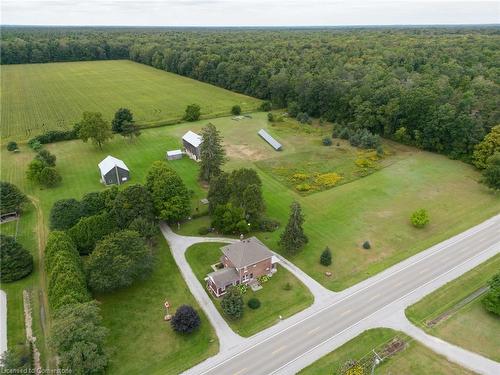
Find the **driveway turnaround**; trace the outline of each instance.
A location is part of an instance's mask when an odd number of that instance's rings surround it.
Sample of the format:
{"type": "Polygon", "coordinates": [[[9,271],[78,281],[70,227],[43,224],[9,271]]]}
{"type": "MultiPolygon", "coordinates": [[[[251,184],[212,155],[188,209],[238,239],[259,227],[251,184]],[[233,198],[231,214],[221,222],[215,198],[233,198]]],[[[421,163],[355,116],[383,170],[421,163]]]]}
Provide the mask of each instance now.
{"type": "MultiPolygon", "coordinates": [[[[186,374],[290,374],[295,373],[367,329],[385,326],[394,326],[394,314],[401,314],[406,307],[500,252],[500,214],[473,228],[416,255],[342,292],[333,295],[325,306],[308,309],[267,330],[245,340],[188,370],[186,374]]],[[[428,334],[424,336],[400,322],[397,328],[406,332],[419,341],[446,356],[451,360],[480,373],[489,374],[500,374],[500,364],[477,355],[469,356],[475,358],[473,362],[462,361],[459,357],[467,352],[459,348],[455,350],[449,346],[430,345],[428,334]]]]}
{"type": "Polygon", "coordinates": [[[0,357],[7,349],[7,298],[6,293],[2,290],[0,290],[0,357]]]}

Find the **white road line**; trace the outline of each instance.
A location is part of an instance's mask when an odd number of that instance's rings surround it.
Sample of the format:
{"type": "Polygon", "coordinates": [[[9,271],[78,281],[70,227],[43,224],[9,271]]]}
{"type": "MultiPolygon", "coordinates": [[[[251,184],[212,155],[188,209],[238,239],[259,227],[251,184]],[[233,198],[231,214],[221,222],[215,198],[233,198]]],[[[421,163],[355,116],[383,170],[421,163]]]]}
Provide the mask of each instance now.
{"type": "MultiPolygon", "coordinates": [[[[202,375],[214,370],[236,357],[241,355],[283,333],[309,319],[311,319],[325,310],[330,308],[351,297],[399,273],[447,249],[458,242],[462,241],[475,235],[487,229],[496,224],[496,220],[487,219],[492,221],[478,229],[473,228],[467,235],[459,236],[463,233],[456,235],[460,237],[433,251],[412,263],[409,264],[364,287],[344,297],[332,304],[324,307],[312,314],[287,327],[282,330],[277,332],[261,341],[233,355],[201,373],[199,374],[202,375]]],[[[491,248],[491,246],[485,250],[466,260],[445,273],[440,275],[427,283],[420,286],[405,295],[405,297],[421,287],[439,278],[465,263],[477,257],[491,248]]],[[[294,360],[294,361],[312,350],[316,348],[316,347],[310,350],[294,360]]],[[[293,362],[291,361],[285,365],[285,366],[293,362]]],[[[281,368],[275,371],[275,372],[284,367],[283,365],[281,368]]],[[[439,245],[439,244],[432,246],[435,247],[439,245]]],[[[443,242],[449,241],[448,239],[443,242]]]]}
{"type": "Polygon", "coordinates": [[[322,328],[323,327],[319,326],[309,331],[307,334],[310,335],[316,332],[322,328]]]}
{"type": "Polygon", "coordinates": [[[283,346],[282,346],[279,348],[273,351],[272,354],[276,354],[280,352],[286,348],[287,346],[285,345],[283,346]]]}

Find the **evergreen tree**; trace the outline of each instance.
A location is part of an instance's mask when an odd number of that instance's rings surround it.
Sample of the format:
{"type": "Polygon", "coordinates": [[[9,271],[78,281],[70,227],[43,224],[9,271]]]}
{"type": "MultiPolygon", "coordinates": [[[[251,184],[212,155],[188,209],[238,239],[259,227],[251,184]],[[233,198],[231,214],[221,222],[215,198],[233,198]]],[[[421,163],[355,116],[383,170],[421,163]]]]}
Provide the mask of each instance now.
{"type": "Polygon", "coordinates": [[[302,226],[304,219],[301,208],[300,204],[297,202],[293,202],[291,206],[291,210],[289,220],[285,229],[280,238],[279,245],[286,251],[291,254],[295,254],[308,242],[308,238],[304,233],[302,226]]]}
{"type": "Polygon", "coordinates": [[[31,273],[33,269],[33,256],[17,242],[13,237],[0,234],[0,262],[1,266],[0,281],[4,283],[15,281],[25,277],[31,273]]]}
{"type": "Polygon", "coordinates": [[[228,288],[221,302],[221,307],[224,313],[230,318],[236,320],[241,318],[243,314],[244,303],[241,294],[240,290],[236,287],[233,286],[228,288]]]}
{"type": "Polygon", "coordinates": [[[19,211],[22,205],[28,201],[26,195],[15,185],[8,182],[0,181],[0,213],[3,214],[12,212],[19,211]]]}
{"type": "Polygon", "coordinates": [[[262,190],[260,186],[256,184],[250,184],[243,192],[243,199],[241,205],[244,211],[245,217],[248,221],[254,223],[261,216],[265,209],[265,206],[262,193],[262,190]]]}
{"type": "Polygon", "coordinates": [[[324,251],[322,253],[320,258],[320,262],[322,265],[327,266],[331,265],[332,261],[332,255],[330,250],[329,247],[326,247],[324,251]]]}
{"type": "Polygon", "coordinates": [[[200,147],[200,156],[201,160],[200,165],[200,178],[205,181],[209,182],[214,177],[218,176],[221,172],[221,167],[225,161],[225,151],[222,145],[222,137],[217,129],[213,124],[210,123],[202,129],[202,134],[201,134],[203,141],[200,147]]]}

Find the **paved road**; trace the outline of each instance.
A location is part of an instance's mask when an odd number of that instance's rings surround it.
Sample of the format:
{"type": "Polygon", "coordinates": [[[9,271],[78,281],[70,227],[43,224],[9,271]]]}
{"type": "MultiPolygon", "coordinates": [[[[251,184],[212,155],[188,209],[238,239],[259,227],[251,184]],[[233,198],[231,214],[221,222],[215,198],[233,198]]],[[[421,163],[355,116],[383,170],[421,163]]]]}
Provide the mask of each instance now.
{"type": "Polygon", "coordinates": [[[290,365],[314,349],[357,326],[362,322],[373,317],[383,310],[386,315],[402,310],[401,300],[423,287],[431,285],[431,289],[427,288],[426,293],[443,285],[436,281],[457,269],[466,270],[463,266],[470,262],[472,267],[478,258],[493,255],[500,252],[500,215],[479,226],[407,260],[387,271],[342,293],[328,306],[268,337],[257,343],[242,348],[228,356],[215,356],[187,372],[195,374],[230,374],[235,375],[254,374],[293,373],[297,368],[290,365]]]}

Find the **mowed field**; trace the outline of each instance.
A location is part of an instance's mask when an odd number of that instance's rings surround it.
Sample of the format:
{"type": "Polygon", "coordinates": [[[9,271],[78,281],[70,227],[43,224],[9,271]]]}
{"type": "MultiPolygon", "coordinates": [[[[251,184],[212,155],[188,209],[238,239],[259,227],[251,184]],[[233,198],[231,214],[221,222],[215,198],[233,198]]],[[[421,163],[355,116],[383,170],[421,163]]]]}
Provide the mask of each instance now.
{"type": "Polygon", "coordinates": [[[116,110],[122,106],[131,109],[138,124],[146,126],[174,122],[181,119],[187,105],[194,103],[201,105],[202,117],[213,117],[229,114],[232,106],[238,103],[244,111],[254,110],[261,104],[259,100],[214,86],[127,60],[105,61],[11,65],[1,66],[1,132],[3,140],[24,140],[48,130],[57,129],[69,129],[79,120],[84,111],[101,111],[106,119],[111,120],[116,110]]]}
{"type": "MultiPolygon", "coordinates": [[[[224,169],[229,170],[240,167],[256,168],[261,176],[267,209],[265,214],[280,221],[283,227],[286,223],[291,202],[295,199],[301,203],[305,216],[304,229],[310,240],[300,253],[289,259],[331,290],[342,290],[434,244],[450,237],[500,212],[500,196],[494,194],[479,183],[480,174],[469,165],[442,156],[387,142],[384,146],[393,154],[387,157],[385,166],[369,175],[331,189],[302,196],[281,182],[281,177],[273,175],[269,169],[258,168],[265,160],[276,158],[294,158],[297,153],[320,153],[325,157],[325,147],[321,145],[322,136],[330,132],[330,126],[308,128],[285,124],[272,126],[268,124],[265,113],[253,113],[251,119],[235,121],[228,117],[211,120],[223,133],[229,160],[224,169]],[[418,208],[427,208],[431,222],[425,229],[416,229],[409,223],[409,215],[418,208]],[[284,151],[276,152],[257,135],[259,128],[267,128],[284,146],[284,151]],[[319,265],[319,257],[325,246],[329,246],[333,254],[333,264],[329,268],[319,265]],[[371,250],[364,250],[361,245],[366,239],[372,243],[371,250]],[[327,269],[334,274],[330,277],[324,276],[327,269]]],[[[25,178],[25,170],[34,153],[21,144],[21,153],[13,154],[2,148],[2,179],[12,181],[29,193],[38,196],[46,216],[54,200],[71,197],[80,198],[84,193],[105,188],[99,182],[97,163],[109,154],[124,160],[131,170],[132,182],[143,182],[152,161],[165,159],[165,151],[181,147],[180,137],[188,130],[199,131],[209,121],[203,120],[198,122],[144,130],[142,134],[133,144],[117,136],[101,150],[90,144],[85,144],[78,140],[47,145],[46,148],[57,156],[57,166],[64,180],[60,187],[43,190],[29,185],[25,178]]],[[[193,190],[193,205],[197,208],[199,199],[207,194],[197,181],[198,164],[188,159],[168,162],[181,175],[189,189],[193,190]]],[[[281,229],[275,232],[257,234],[270,248],[280,251],[277,245],[281,229]]],[[[198,235],[197,229],[208,224],[207,218],[200,218],[186,225],[190,231],[180,230],[187,234],[198,235]]],[[[343,149],[349,150],[351,146],[336,140],[330,149],[332,159],[343,149]]]]}

